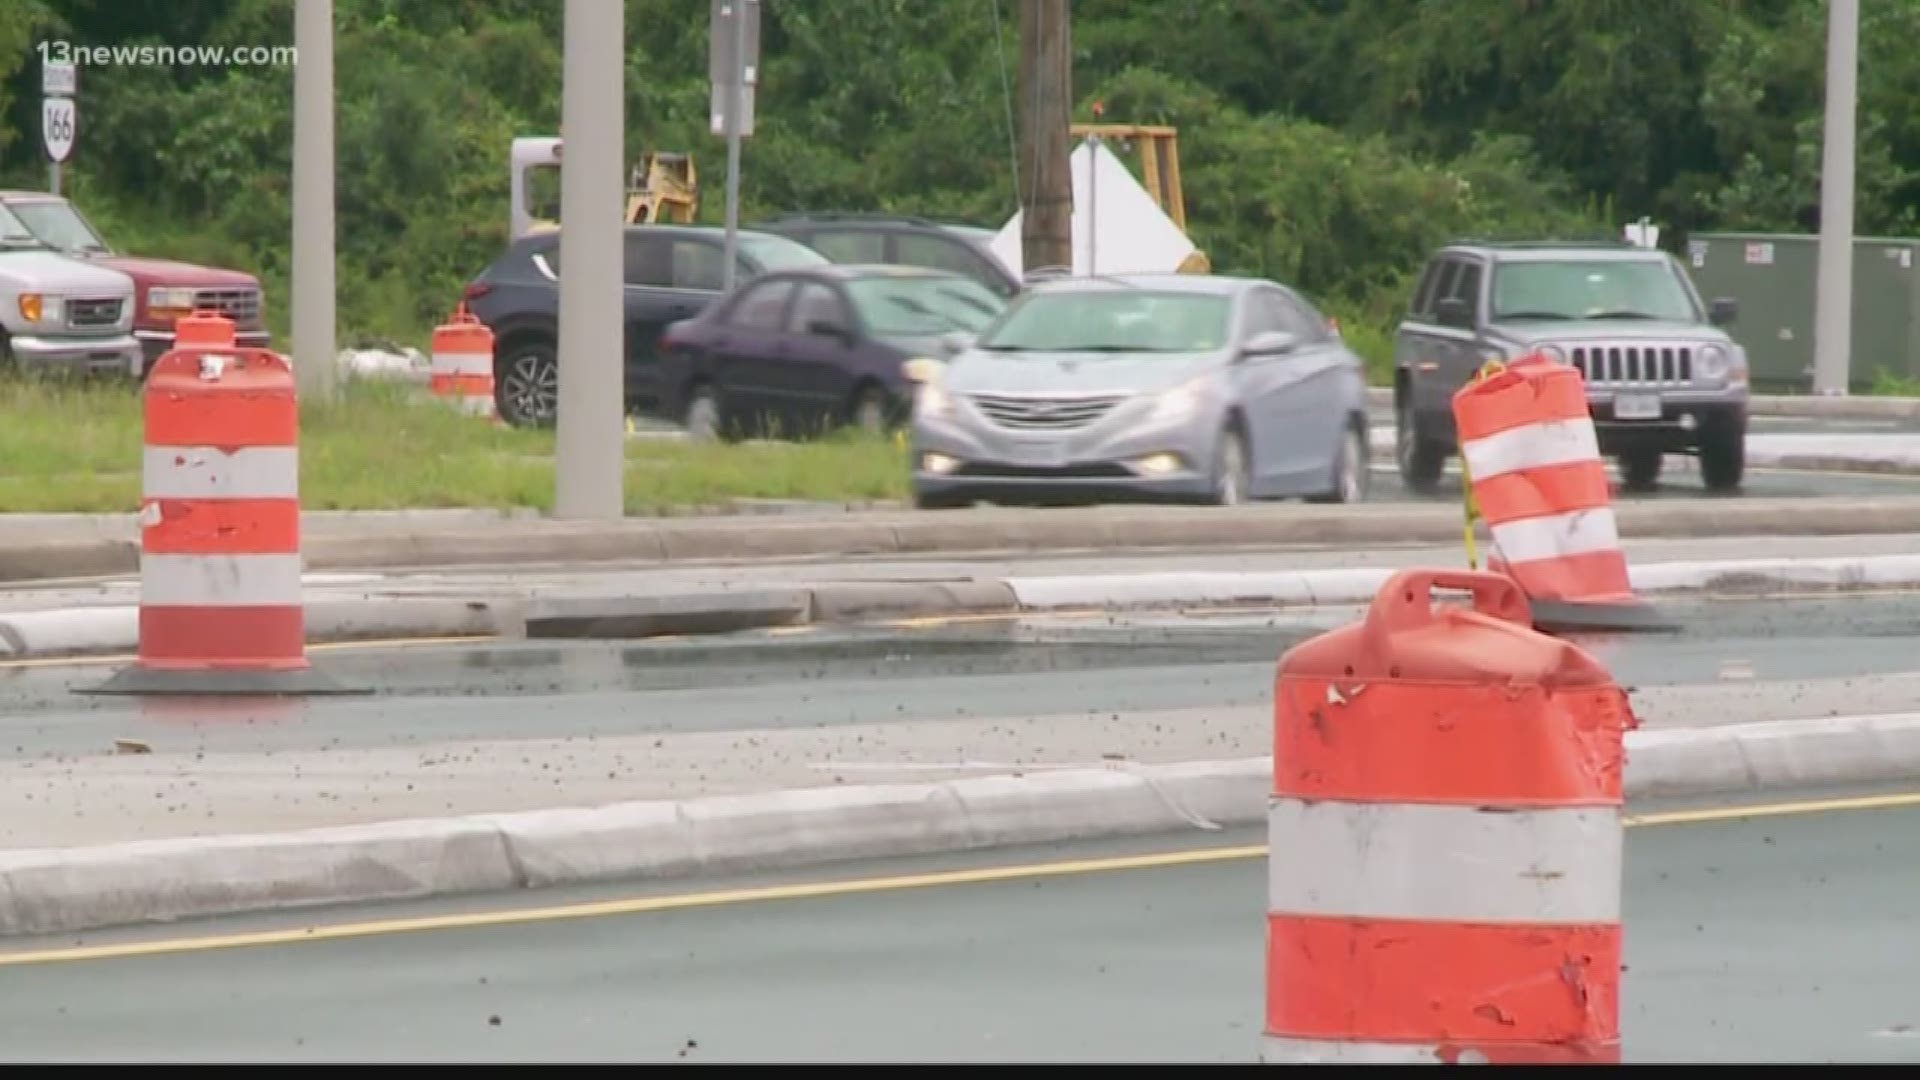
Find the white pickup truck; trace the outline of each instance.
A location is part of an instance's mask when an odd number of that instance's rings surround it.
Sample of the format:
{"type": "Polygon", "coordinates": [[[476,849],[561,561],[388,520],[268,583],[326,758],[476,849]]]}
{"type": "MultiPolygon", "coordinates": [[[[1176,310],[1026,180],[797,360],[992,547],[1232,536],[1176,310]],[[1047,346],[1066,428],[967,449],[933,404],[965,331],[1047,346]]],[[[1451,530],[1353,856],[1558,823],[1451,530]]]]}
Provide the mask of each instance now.
{"type": "Polygon", "coordinates": [[[142,348],[132,333],[135,285],[127,274],[72,258],[50,248],[11,213],[0,205],[0,369],[110,375],[140,380],[144,371],[142,348]]]}

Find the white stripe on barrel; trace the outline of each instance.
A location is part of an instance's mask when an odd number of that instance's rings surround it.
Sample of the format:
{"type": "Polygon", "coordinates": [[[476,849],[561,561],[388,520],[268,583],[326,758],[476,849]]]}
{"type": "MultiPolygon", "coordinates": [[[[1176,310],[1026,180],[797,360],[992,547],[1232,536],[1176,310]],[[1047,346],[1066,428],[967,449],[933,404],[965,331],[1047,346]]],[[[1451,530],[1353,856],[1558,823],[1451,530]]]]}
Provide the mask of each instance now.
{"type": "Polygon", "coordinates": [[[492,356],[486,353],[451,353],[442,352],[433,354],[431,369],[432,373],[443,375],[489,376],[493,374],[494,368],[492,356]]]}
{"type": "Polygon", "coordinates": [[[299,463],[296,447],[248,447],[229,451],[213,447],[181,447],[147,446],[143,455],[143,493],[150,499],[294,499],[298,497],[299,463]]]}
{"type": "Polygon", "coordinates": [[[1292,915],[1488,923],[1612,923],[1620,918],[1621,830],[1617,810],[1603,807],[1505,811],[1466,806],[1303,801],[1282,798],[1270,804],[1269,912],[1292,915]]]}
{"type": "Polygon", "coordinates": [[[1509,565],[1592,553],[1618,550],[1620,546],[1615,515],[1611,507],[1597,507],[1489,525],[1489,532],[1502,557],[1509,565]]]}
{"type": "Polygon", "coordinates": [[[248,606],[302,606],[302,557],[298,552],[282,554],[169,554],[143,553],[141,561],[141,602],[143,606],[184,607],[248,606]]]}
{"type": "Polygon", "coordinates": [[[1601,460],[1595,428],[1589,418],[1575,420],[1547,420],[1516,427],[1492,435],[1462,442],[1462,454],[1472,480],[1481,481],[1516,471],[1601,460]]]}

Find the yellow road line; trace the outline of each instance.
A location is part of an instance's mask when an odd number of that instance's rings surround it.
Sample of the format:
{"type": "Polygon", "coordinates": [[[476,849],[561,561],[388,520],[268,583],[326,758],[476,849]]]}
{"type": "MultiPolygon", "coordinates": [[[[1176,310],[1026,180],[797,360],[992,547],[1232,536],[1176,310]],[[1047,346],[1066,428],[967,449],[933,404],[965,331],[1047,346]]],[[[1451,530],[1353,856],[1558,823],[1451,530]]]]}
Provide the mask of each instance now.
{"type": "MultiPolygon", "coordinates": [[[[756,903],[878,893],[925,888],[1239,861],[1266,857],[1267,845],[1259,844],[902,875],[644,897],[546,907],[482,911],[254,932],[119,943],[0,954],[0,967],[165,955],[421,932],[492,927],[756,903]]],[[[1670,812],[1625,817],[1625,826],[1636,827],[1707,823],[1747,818],[1920,806],[1920,792],[1670,812]]]]}
{"type": "Polygon", "coordinates": [[[0,966],[7,966],[207,951],[254,946],[428,931],[534,923],[770,901],[793,900],[943,886],[1240,860],[1265,855],[1263,845],[1192,850],[1135,856],[965,870],[635,898],[532,909],[501,910],[343,924],[327,926],[0,954],[0,966]]]}
{"type": "MultiPolygon", "coordinates": [[[[499,635],[486,634],[341,641],[333,642],[311,642],[306,645],[308,651],[343,651],[391,648],[419,645],[476,644],[502,641],[499,635]]],[[[122,655],[49,657],[0,660],[0,670],[62,667],[119,665],[133,663],[137,658],[134,654],[122,655]]]]}
{"type": "Polygon", "coordinates": [[[1629,826],[1646,826],[1718,822],[1738,819],[1861,810],[1890,809],[1920,806],[1920,792],[1843,798],[1792,803],[1677,811],[1626,817],[1625,824],[1629,826]]]}

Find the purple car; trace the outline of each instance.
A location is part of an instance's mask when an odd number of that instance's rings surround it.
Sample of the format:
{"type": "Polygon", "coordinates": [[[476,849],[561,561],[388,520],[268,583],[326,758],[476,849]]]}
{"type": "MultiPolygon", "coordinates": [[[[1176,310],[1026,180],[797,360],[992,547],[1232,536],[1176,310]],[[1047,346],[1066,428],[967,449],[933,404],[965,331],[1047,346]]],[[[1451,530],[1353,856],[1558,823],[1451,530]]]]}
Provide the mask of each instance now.
{"type": "Polygon", "coordinates": [[[945,362],[1002,313],[1006,301],[970,278],[954,273],[910,266],[832,264],[774,272],[752,279],[694,317],[669,325],[658,346],[663,370],[684,389],[682,418],[692,438],[809,438],[850,425],[876,433],[897,426],[911,413],[915,384],[908,374],[912,360],[945,362]]]}

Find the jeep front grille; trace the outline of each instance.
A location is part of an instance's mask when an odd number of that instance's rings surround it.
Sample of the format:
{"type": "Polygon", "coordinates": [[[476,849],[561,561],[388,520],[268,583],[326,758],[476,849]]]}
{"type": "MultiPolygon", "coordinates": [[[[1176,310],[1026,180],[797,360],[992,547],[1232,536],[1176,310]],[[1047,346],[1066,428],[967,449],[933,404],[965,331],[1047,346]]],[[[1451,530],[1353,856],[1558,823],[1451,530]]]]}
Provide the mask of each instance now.
{"type": "Polygon", "coordinates": [[[1691,383],[1693,372],[1693,349],[1688,346],[1656,345],[1586,346],[1572,348],[1569,353],[1571,363],[1589,384],[1603,386],[1683,386],[1691,383]]]}
{"type": "Polygon", "coordinates": [[[68,327],[74,329],[96,329],[113,327],[120,322],[124,302],[117,298],[102,299],[70,299],[66,306],[68,327]]]}
{"type": "Polygon", "coordinates": [[[1124,400],[1123,396],[1056,398],[1039,398],[974,395],[970,399],[985,415],[1002,427],[1031,430],[1058,430],[1084,427],[1098,420],[1124,400]]]}
{"type": "Polygon", "coordinates": [[[260,294],[258,290],[247,288],[230,289],[200,289],[195,292],[194,307],[198,310],[210,310],[229,318],[238,326],[250,326],[256,323],[260,316],[260,294]]]}

